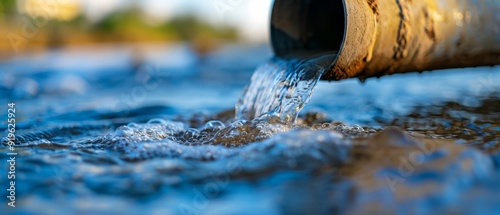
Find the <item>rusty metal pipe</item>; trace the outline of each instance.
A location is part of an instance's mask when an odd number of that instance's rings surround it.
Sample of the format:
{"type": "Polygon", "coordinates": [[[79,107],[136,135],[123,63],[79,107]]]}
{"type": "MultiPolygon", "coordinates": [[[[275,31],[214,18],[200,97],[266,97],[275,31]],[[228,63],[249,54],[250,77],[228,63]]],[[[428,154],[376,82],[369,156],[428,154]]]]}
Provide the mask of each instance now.
{"type": "Polygon", "coordinates": [[[324,52],[338,51],[338,55],[322,78],[324,80],[338,80],[355,77],[362,79],[390,74],[450,68],[500,65],[500,0],[336,0],[275,0],[271,21],[271,41],[276,55],[283,56],[306,52],[317,56],[324,52]]]}

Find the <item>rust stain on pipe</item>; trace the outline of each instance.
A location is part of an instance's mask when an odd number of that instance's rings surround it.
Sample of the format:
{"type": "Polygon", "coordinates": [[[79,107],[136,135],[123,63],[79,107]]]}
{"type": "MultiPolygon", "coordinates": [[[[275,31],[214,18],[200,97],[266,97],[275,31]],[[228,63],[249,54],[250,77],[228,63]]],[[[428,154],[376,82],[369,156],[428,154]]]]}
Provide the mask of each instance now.
{"type": "Polygon", "coordinates": [[[397,4],[400,11],[399,14],[400,23],[399,24],[399,29],[398,29],[396,45],[394,47],[394,53],[393,58],[397,61],[404,57],[406,57],[407,53],[406,47],[407,45],[409,33],[409,26],[408,28],[410,18],[409,17],[410,15],[405,0],[395,0],[397,4]]]}
{"type": "Polygon", "coordinates": [[[378,10],[377,0],[367,0],[367,2],[370,7],[373,11],[375,15],[378,15],[379,11],[378,10]]]}
{"type": "Polygon", "coordinates": [[[271,37],[274,50],[278,56],[284,56],[303,51],[319,53],[330,51],[338,51],[340,55],[321,79],[328,80],[337,80],[355,77],[362,78],[377,77],[390,74],[449,68],[500,65],[500,1],[496,0],[354,0],[333,1],[313,0],[275,0],[271,24],[271,37]]]}

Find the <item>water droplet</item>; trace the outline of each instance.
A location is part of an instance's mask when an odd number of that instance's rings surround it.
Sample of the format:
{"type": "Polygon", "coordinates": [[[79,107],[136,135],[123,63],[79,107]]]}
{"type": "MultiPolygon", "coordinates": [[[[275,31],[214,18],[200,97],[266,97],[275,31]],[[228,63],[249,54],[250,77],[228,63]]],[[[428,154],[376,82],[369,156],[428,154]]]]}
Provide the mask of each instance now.
{"type": "Polygon", "coordinates": [[[126,125],[129,127],[132,128],[139,128],[139,125],[136,123],[130,123],[126,125]]]}
{"type": "Polygon", "coordinates": [[[361,132],[362,132],[365,130],[360,126],[356,124],[351,127],[356,131],[361,132]]]}
{"type": "Polygon", "coordinates": [[[312,129],[317,130],[322,128],[322,124],[315,124],[311,126],[312,129]]]}
{"type": "Polygon", "coordinates": [[[223,122],[216,120],[212,120],[214,121],[210,121],[206,123],[203,129],[208,129],[216,131],[221,130],[225,128],[225,126],[223,122]]]}
{"type": "Polygon", "coordinates": [[[245,122],[247,121],[244,120],[240,120],[233,122],[231,125],[231,127],[235,128],[239,128],[243,127],[245,122]]]}
{"type": "Polygon", "coordinates": [[[190,128],[185,131],[183,136],[186,140],[190,141],[198,139],[200,135],[200,133],[197,129],[193,128],[190,128]]]}
{"type": "Polygon", "coordinates": [[[117,128],[114,134],[113,133],[113,137],[124,136],[130,136],[134,134],[134,130],[128,126],[122,126],[118,128],[117,128]]]}
{"type": "Polygon", "coordinates": [[[150,125],[155,124],[160,124],[162,125],[167,123],[167,121],[163,119],[159,118],[155,118],[150,120],[146,123],[150,125]]]}

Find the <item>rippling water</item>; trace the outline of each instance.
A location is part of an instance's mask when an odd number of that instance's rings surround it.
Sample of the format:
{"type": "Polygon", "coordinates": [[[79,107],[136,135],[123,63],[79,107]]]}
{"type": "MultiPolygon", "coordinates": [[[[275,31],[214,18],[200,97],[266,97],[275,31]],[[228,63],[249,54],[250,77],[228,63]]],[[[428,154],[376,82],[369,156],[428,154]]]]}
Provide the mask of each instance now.
{"type": "MultiPolygon", "coordinates": [[[[271,56],[267,48],[251,47],[229,47],[210,56],[199,58],[183,46],[168,47],[169,52],[154,54],[160,59],[176,59],[162,64],[146,58],[142,66],[122,66],[127,63],[112,49],[102,60],[62,65],[57,53],[35,58],[29,57],[2,63],[0,78],[1,103],[15,100],[18,114],[17,209],[11,209],[3,203],[0,207],[9,214],[39,213],[44,214],[88,213],[95,214],[115,213],[130,214],[146,213],[173,214],[302,214],[363,213],[468,214],[493,213],[499,210],[500,120],[500,71],[498,67],[464,69],[418,74],[397,75],[368,80],[364,85],[355,80],[330,83],[316,83],[319,71],[310,76],[284,76],[301,84],[294,85],[286,82],[278,87],[281,93],[270,104],[239,102],[237,116],[233,107],[242,90],[248,83],[256,66],[271,56]],[[317,86],[309,102],[300,113],[310,91],[300,92],[300,98],[285,95],[290,86],[311,90],[317,86]],[[277,120],[260,116],[273,110],[277,120]],[[289,109],[291,103],[299,108],[289,109]]],[[[275,68],[283,65],[297,68],[297,62],[284,62],[276,59],[256,70],[270,74],[283,71],[275,68]]],[[[249,91],[266,96],[255,84],[265,73],[255,74],[249,91]]],[[[2,139],[0,158],[6,160],[6,141],[2,139]]],[[[60,53],[70,59],[80,58],[86,54],[60,53]]],[[[273,80],[262,79],[261,87],[268,82],[283,83],[283,79],[273,80]]],[[[0,186],[7,183],[5,177],[0,177],[0,186]]],[[[6,170],[6,162],[1,162],[1,169],[6,170]]],[[[261,96],[249,100],[263,101],[261,96]]],[[[0,116],[7,119],[5,110],[0,116]]]]}

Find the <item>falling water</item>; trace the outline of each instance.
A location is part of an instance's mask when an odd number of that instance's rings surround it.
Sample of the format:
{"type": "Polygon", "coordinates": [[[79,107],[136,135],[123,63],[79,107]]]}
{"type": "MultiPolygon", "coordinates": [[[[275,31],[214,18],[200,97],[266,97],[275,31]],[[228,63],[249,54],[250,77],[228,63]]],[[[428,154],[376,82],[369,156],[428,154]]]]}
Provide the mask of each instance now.
{"type": "Polygon", "coordinates": [[[309,100],[316,85],[322,75],[336,58],[337,54],[327,54],[320,57],[307,60],[301,60],[294,58],[289,59],[275,58],[257,68],[252,77],[250,85],[245,89],[243,94],[236,105],[236,118],[252,120],[250,119],[264,118],[288,124],[294,123],[300,111],[309,100]]]}
{"type": "MultiPolygon", "coordinates": [[[[16,202],[23,207],[11,208],[6,204],[0,205],[1,214],[73,213],[82,214],[184,214],[236,214],[244,212],[259,214],[343,214],[388,213],[493,214],[500,210],[500,85],[500,67],[467,69],[463,72],[416,74],[389,77],[360,86],[355,80],[320,86],[318,80],[334,60],[335,54],[307,61],[302,57],[284,59],[274,58],[256,70],[251,83],[237,105],[237,120],[232,110],[226,110],[243,87],[243,78],[237,79],[233,71],[239,70],[246,60],[261,55],[245,51],[242,62],[227,64],[226,54],[209,63],[200,60],[200,68],[210,72],[210,80],[172,73],[157,76],[146,85],[142,82],[149,72],[137,72],[132,75],[129,70],[111,70],[107,72],[81,70],[78,64],[68,71],[38,72],[38,61],[21,60],[11,68],[0,64],[0,82],[0,100],[12,98],[18,102],[16,189],[16,202]],[[71,74],[71,83],[83,83],[84,88],[75,93],[65,85],[50,89],[46,86],[57,86],[67,74],[71,74]],[[134,103],[127,99],[114,104],[117,97],[133,97],[137,89],[148,89],[146,97],[134,103]],[[310,102],[317,110],[298,115],[314,89],[317,97],[310,102]],[[157,81],[161,82],[155,90],[148,88],[157,81]]],[[[0,114],[0,134],[0,160],[8,161],[7,115],[6,111],[0,114]]],[[[0,177],[0,185],[8,185],[7,177],[0,177]]],[[[7,170],[8,162],[0,162],[0,169],[7,170]]],[[[197,70],[190,68],[180,71],[193,73],[197,70]]],[[[8,196],[6,187],[0,195],[8,196]]],[[[118,52],[109,57],[121,56],[118,52]]]]}

